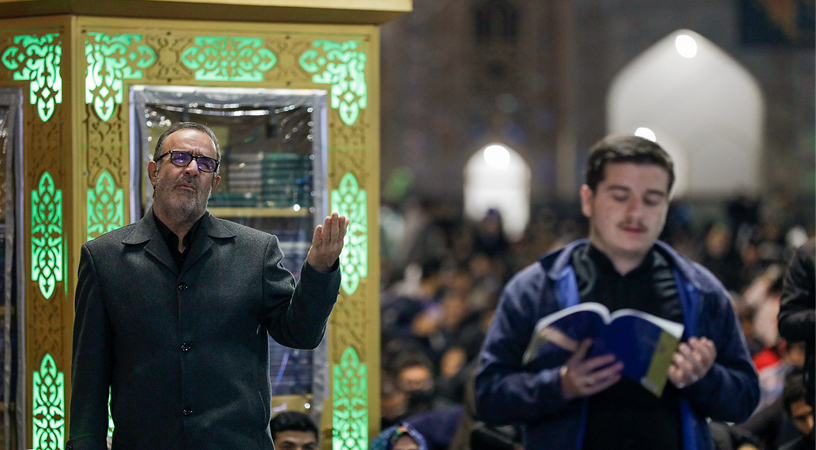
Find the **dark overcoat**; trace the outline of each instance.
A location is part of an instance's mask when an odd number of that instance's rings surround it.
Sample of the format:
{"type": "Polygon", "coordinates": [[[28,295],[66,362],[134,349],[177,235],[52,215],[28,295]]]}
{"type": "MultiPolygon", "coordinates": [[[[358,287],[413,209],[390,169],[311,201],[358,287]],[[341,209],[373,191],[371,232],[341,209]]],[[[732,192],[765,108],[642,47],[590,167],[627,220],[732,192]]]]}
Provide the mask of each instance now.
{"type": "Polygon", "coordinates": [[[283,345],[299,348],[315,348],[321,340],[341,282],[338,268],[325,275],[305,264],[298,284],[280,262],[283,256],[275,236],[205,214],[181,269],[177,268],[150,210],[141,221],[106,234],[82,246],[76,295],[76,311],[73,336],[72,390],[69,450],[105,449],[108,424],[108,395],[110,387],[114,450],[145,449],[273,449],[268,427],[270,416],[270,395],[267,333],[283,345]]]}

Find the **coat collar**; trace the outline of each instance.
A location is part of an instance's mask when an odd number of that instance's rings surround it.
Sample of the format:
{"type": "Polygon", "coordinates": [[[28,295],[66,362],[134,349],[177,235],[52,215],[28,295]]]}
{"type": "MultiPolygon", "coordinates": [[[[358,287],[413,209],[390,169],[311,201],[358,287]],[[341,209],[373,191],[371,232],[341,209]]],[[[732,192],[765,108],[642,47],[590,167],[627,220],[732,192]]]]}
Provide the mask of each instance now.
{"type": "MultiPolygon", "coordinates": [[[[155,222],[152,208],[150,208],[141,220],[135,224],[131,233],[124,237],[122,243],[126,245],[137,245],[148,242],[144,249],[177,275],[179,271],[155,222]]],[[[236,237],[235,233],[224,225],[222,221],[212,216],[209,212],[205,212],[189,254],[182,269],[185,270],[210,250],[213,244],[213,239],[226,239],[236,237]]]]}

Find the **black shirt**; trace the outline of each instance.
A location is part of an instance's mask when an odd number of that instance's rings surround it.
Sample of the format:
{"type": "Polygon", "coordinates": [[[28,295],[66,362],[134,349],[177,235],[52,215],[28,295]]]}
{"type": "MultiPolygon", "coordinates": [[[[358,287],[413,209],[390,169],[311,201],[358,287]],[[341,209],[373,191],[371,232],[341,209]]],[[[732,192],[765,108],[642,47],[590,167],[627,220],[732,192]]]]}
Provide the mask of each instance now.
{"type": "Polygon", "coordinates": [[[184,248],[183,252],[178,251],[179,241],[177,235],[164,224],[154,213],[153,216],[158,229],[160,233],[163,237],[175,262],[178,269],[182,267],[185,259],[189,252],[195,235],[204,216],[195,222],[182,241],[184,248]]]}
{"type": "MultiPolygon", "coordinates": [[[[682,446],[682,435],[679,391],[668,381],[660,399],[633,380],[623,377],[617,384],[589,398],[583,450],[603,449],[608,450],[680,450],[682,446]]],[[[575,250],[572,256],[572,265],[575,270],[580,302],[592,301],[603,304],[612,312],[624,308],[633,308],[671,321],[683,323],[682,307],[672,272],[671,259],[655,247],[648,253],[641,265],[623,276],[617,272],[608,257],[591,245],[587,245],[575,250]]]]}

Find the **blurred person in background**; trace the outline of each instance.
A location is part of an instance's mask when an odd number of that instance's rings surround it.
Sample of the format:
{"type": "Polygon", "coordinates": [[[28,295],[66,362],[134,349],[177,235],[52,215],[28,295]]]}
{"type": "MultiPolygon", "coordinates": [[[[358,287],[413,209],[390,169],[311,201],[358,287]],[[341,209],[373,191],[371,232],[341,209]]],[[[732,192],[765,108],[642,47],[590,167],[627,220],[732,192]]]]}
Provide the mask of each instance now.
{"type": "Polygon", "coordinates": [[[814,413],[813,406],[809,405],[806,401],[807,390],[804,384],[804,380],[802,376],[796,376],[791,378],[785,387],[782,397],[786,412],[793,422],[800,435],[798,438],[779,447],[779,450],[813,450],[816,443],[814,439],[814,413]]]}
{"type": "Polygon", "coordinates": [[[381,376],[381,429],[387,428],[396,424],[406,417],[408,410],[408,396],[403,390],[399,388],[393,376],[384,370],[381,376]]]}
{"type": "Polygon", "coordinates": [[[270,428],[275,450],[318,450],[319,434],[318,428],[309,416],[303,413],[294,411],[285,411],[275,416],[270,422],[270,428]]]}
{"type": "Polygon", "coordinates": [[[371,443],[370,450],[430,450],[424,437],[416,430],[408,424],[403,423],[384,429],[371,443]]]}

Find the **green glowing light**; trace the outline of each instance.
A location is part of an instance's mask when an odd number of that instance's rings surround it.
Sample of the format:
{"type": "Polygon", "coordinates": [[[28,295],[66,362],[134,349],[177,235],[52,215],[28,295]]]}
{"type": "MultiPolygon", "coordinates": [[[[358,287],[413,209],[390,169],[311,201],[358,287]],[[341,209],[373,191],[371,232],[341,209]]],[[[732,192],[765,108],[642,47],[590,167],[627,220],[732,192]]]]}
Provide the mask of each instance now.
{"type": "Polygon", "coordinates": [[[109,437],[113,437],[114,427],[114,425],[112,417],[110,404],[111,402],[111,392],[109,387],[108,409],[108,423],[107,436],[109,437]]]}
{"type": "Polygon", "coordinates": [[[350,295],[355,292],[362,278],[368,277],[368,269],[367,198],[366,191],[360,189],[356,178],[351,173],[347,173],[342,179],[338,189],[331,192],[331,210],[350,219],[349,228],[344,240],[344,245],[340,258],[340,263],[342,274],[341,286],[346,293],[350,295]]]}
{"type": "Polygon", "coordinates": [[[333,402],[332,425],[333,432],[332,445],[332,450],[368,450],[368,411],[367,388],[367,373],[366,364],[361,364],[356,352],[352,347],[348,347],[344,352],[341,358],[340,365],[333,366],[333,402]]]}
{"type": "Polygon", "coordinates": [[[309,49],[301,55],[299,62],[302,68],[313,75],[312,79],[314,83],[323,84],[331,84],[331,107],[339,110],[341,120],[349,126],[355,124],[361,109],[367,108],[367,90],[365,76],[366,55],[362,48],[362,41],[349,41],[342,43],[324,40],[315,40],[312,45],[317,49],[309,49]]]}
{"type": "Polygon", "coordinates": [[[85,87],[85,98],[86,104],[93,104],[94,110],[101,120],[108,121],[112,116],[116,105],[123,102],[123,79],[143,79],[143,70],[151,66],[156,60],[156,52],[147,45],[139,45],[143,36],[134,34],[123,34],[112,36],[97,32],[87,33],[85,52],[87,64],[85,87]]]}
{"type": "Polygon", "coordinates": [[[64,374],[57,371],[56,362],[50,354],[46,354],[43,358],[39,371],[33,373],[33,382],[32,386],[33,395],[32,412],[33,450],[63,450],[65,438],[64,374]]]}
{"type": "Polygon", "coordinates": [[[263,73],[272,69],[278,60],[273,52],[262,47],[263,43],[261,38],[213,36],[197,36],[195,40],[196,45],[185,50],[181,57],[182,64],[195,71],[195,79],[205,81],[224,81],[257,82],[263,81],[263,73]]]}
{"type": "Polygon", "coordinates": [[[87,239],[91,240],[103,234],[121,227],[124,225],[124,202],[123,189],[116,189],[114,181],[112,177],[107,171],[103,171],[99,177],[94,189],[89,189],[87,196],[87,239]]]}
{"type": "Polygon", "coordinates": [[[55,109],[55,104],[62,104],[62,81],[60,72],[61,50],[61,41],[57,39],[60,34],[48,34],[41,36],[14,36],[13,45],[7,48],[2,55],[2,62],[5,67],[13,71],[13,79],[20,81],[30,81],[30,104],[36,104],[39,117],[44,122],[49,120],[55,109]]]}
{"type": "Polygon", "coordinates": [[[63,259],[64,249],[62,221],[62,191],[55,188],[53,180],[49,173],[45,172],[40,179],[38,190],[32,191],[32,226],[31,281],[37,281],[41,292],[46,299],[50,298],[54,291],[56,282],[63,280],[63,259]]]}

